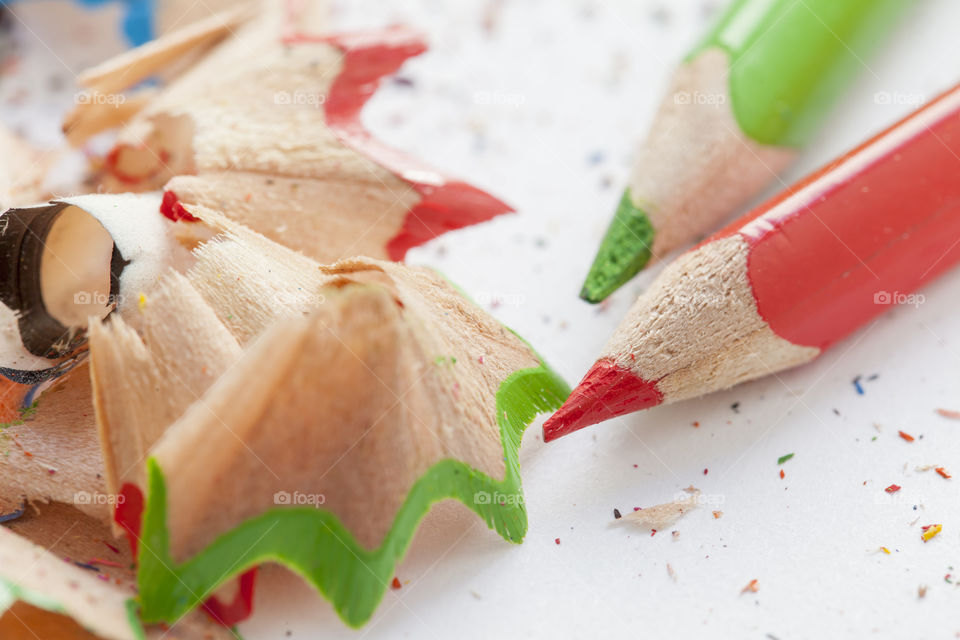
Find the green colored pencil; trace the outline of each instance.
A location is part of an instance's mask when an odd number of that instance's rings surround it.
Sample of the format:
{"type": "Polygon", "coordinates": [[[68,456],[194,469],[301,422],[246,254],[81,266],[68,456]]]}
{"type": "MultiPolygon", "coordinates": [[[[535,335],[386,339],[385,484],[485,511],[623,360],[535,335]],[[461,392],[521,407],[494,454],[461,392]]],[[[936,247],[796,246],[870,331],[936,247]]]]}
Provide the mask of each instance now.
{"type": "Polygon", "coordinates": [[[857,71],[864,68],[868,51],[884,36],[910,2],[906,0],[735,0],[703,41],[687,57],[674,75],[671,87],[634,162],[631,177],[579,295],[589,302],[600,302],[638,273],[648,262],[706,234],[768,184],[791,162],[799,148],[807,143],[831,104],[857,71]]]}

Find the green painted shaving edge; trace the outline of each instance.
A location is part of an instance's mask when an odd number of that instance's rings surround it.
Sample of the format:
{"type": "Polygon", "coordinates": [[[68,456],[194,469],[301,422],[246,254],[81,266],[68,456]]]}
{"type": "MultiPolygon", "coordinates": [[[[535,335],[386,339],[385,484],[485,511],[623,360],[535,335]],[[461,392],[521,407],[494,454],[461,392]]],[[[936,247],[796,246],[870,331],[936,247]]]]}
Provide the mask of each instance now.
{"type": "Polygon", "coordinates": [[[647,263],[650,259],[655,230],[646,213],[634,205],[628,188],[624,193],[609,227],[603,239],[580,293],[581,298],[591,303],[599,303],[637,274],[647,263]]]}
{"type": "Polygon", "coordinates": [[[272,509],[223,534],[195,556],[178,566],[169,553],[169,533],[166,523],[166,488],[163,473],[156,459],[147,460],[148,489],[140,545],[138,576],[140,615],[145,622],[173,622],[200,604],[224,581],[266,561],[281,564],[303,577],[331,602],[338,615],[351,627],[360,627],[372,616],[391,580],[397,563],[403,558],[418,525],[433,503],[449,498],[458,499],[509,542],[520,543],[527,530],[527,516],[522,496],[518,454],[523,432],[538,413],[554,410],[567,398],[571,389],[541,360],[540,366],[514,372],[499,386],[495,403],[505,462],[505,478],[500,482],[458,460],[448,459],[434,464],[413,485],[380,546],[372,551],[361,546],[336,516],[329,511],[306,507],[272,509]]]}
{"type": "Polygon", "coordinates": [[[735,0],[706,37],[687,58],[688,62],[707,49],[719,47],[729,54],[729,89],[733,112],[742,131],[758,143],[799,148],[809,141],[823,117],[857,72],[868,68],[865,61],[872,49],[882,41],[906,8],[914,4],[909,0],[735,0]]]}
{"type": "Polygon", "coordinates": [[[139,617],[137,607],[137,603],[135,599],[131,598],[125,601],[125,605],[127,618],[136,640],[146,640],[146,636],[145,631],[139,617]]]}

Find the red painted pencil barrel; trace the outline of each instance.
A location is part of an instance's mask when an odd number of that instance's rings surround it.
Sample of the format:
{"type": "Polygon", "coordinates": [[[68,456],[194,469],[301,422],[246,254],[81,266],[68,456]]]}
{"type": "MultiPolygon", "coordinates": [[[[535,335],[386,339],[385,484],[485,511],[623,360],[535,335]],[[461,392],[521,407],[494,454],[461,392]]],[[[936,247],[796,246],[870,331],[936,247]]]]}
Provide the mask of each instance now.
{"type": "Polygon", "coordinates": [[[718,234],[740,233],[750,245],[748,272],[760,314],[777,334],[795,344],[825,348],[884,311],[960,260],[960,85],[826,167],[718,234]]]}

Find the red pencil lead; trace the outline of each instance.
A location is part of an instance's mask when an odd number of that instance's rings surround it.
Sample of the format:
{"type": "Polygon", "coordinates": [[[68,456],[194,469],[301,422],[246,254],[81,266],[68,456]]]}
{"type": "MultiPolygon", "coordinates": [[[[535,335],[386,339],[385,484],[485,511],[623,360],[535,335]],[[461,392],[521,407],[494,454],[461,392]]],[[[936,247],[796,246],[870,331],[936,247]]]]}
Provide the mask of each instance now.
{"type": "Polygon", "coordinates": [[[548,442],[583,428],[614,417],[658,405],[662,400],[662,395],[654,383],[646,381],[630,371],[619,366],[609,359],[601,359],[596,362],[560,409],[543,424],[544,441],[548,442]]]}

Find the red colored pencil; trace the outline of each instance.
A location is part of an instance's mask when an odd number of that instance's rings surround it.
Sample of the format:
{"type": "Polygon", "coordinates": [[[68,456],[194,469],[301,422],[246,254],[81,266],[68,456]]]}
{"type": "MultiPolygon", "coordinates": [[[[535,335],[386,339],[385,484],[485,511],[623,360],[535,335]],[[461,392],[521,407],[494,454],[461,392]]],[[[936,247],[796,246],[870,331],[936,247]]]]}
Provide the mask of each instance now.
{"type": "Polygon", "coordinates": [[[909,294],[960,260],[960,85],[753,211],[672,263],[636,302],[601,355],[561,409],[543,425],[546,441],[619,415],[712,392],[807,362],[893,304],[908,300],[909,294]]]}

